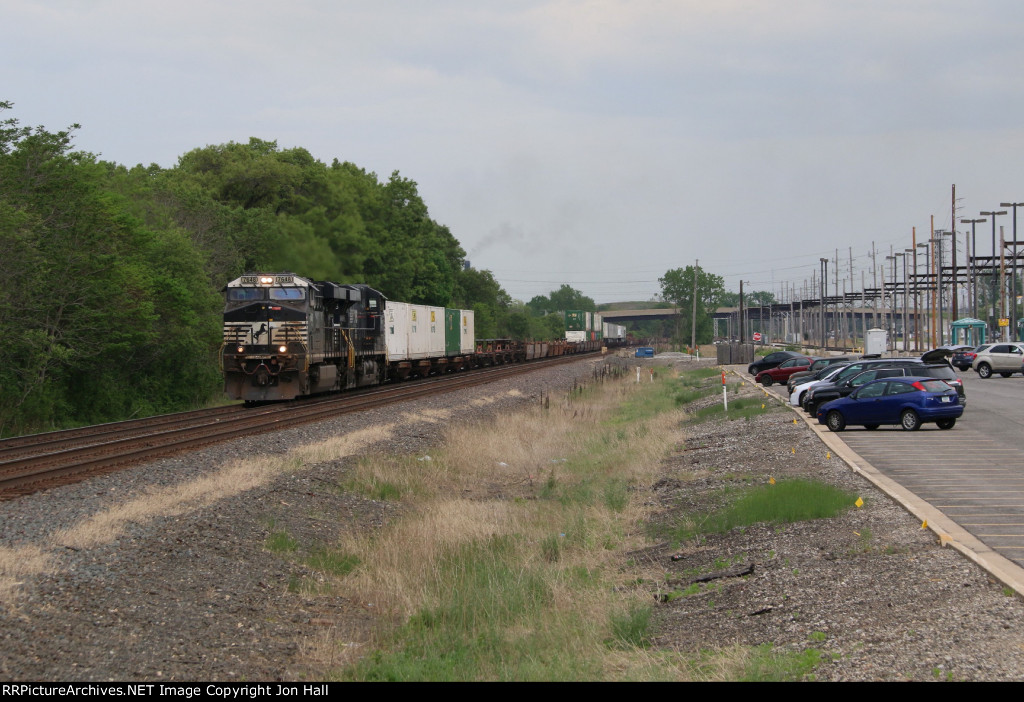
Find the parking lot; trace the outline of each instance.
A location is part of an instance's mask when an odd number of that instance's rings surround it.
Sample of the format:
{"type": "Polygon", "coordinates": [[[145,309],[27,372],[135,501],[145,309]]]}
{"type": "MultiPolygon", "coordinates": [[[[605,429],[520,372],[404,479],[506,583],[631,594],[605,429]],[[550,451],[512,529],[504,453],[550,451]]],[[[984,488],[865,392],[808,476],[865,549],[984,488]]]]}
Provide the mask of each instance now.
{"type": "MultiPolygon", "coordinates": [[[[882,427],[873,432],[854,426],[834,435],[883,474],[940,510],[998,554],[1024,567],[1024,454],[1021,450],[1021,436],[1024,429],[1024,376],[996,377],[984,380],[971,370],[958,373],[963,380],[967,396],[967,408],[952,430],[945,431],[926,423],[919,431],[909,432],[895,426],[882,427]]],[[[785,385],[766,388],[774,395],[785,397],[785,385]]]]}

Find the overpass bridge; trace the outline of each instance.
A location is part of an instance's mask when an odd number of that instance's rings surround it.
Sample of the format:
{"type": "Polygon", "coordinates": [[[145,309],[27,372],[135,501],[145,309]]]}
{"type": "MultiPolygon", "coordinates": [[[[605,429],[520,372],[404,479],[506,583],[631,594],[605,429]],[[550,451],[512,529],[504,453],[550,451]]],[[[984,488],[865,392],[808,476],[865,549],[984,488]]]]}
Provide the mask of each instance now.
{"type": "MultiPolygon", "coordinates": [[[[943,321],[936,310],[910,304],[905,308],[868,306],[860,303],[873,301],[871,293],[879,294],[882,290],[870,290],[854,295],[827,296],[824,300],[813,299],[742,308],[742,324],[740,307],[719,307],[712,314],[714,339],[751,339],[754,331],[760,332],[772,341],[785,342],[803,341],[834,345],[846,339],[852,347],[854,339],[863,338],[865,329],[888,328],[891,338],[901,337],[906,333],[911,344],[919,348],[931,348],[939,343],[929,330],[938,328],[937,324],[943,321]]],[[[604,321],[620,324],[653,320],[666,321],[688,316],[691,310],[678,308],[611,310],[600,312],[604,321]]],[[[951,321],[947,309],[945,322],[951,321]]]]}

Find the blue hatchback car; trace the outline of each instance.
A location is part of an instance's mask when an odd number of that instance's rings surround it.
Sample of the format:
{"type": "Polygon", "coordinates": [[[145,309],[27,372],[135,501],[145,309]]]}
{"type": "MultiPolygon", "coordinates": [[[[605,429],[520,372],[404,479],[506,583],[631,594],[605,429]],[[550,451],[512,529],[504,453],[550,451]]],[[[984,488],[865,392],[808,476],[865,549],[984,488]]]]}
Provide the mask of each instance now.
{"type": "Polygon", "coordinates": [[[873,430],[884,424],[900,425],[905,430],[917,430],[925,422],[935,422],[940,429],[951,429],[965,409],[959,402],[956,390],[943,381],[927,377],[906,376],[885,378],[867,383],[848,396],[825,403],[815,413],[820,424],[825,424],[833,432],[840,432],[848,425],[863,425],[866,429],[873,430]]]}

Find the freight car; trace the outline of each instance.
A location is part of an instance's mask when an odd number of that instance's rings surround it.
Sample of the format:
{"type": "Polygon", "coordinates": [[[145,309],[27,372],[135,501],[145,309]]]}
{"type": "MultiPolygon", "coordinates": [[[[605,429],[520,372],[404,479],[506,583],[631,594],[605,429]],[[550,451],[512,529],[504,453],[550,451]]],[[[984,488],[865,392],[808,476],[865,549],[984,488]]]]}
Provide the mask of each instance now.
{"type": "Polygon", "coordinates": [[[251,403],[288,399],[481,366],[515,362],[563,354],[599,350],[600,342],[517,342],[507,339],[475,340],[474,312],[391,301],[368,285],[315,281],[290,273],[248,273],[225,285],[224,337],[220,358],[227,396],[251,403]]]}

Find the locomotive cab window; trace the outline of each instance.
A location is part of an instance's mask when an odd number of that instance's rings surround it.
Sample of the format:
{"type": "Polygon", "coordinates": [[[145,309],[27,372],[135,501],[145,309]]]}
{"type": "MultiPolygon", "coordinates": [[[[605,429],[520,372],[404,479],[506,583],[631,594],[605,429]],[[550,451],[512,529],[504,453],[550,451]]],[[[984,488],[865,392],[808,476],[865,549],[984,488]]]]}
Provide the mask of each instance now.
{"type": "Polygon", "coordinates": [[[287,301],[305,300],[305,290],[301,288],[270,288],[269,291],[271,300],[287,301]]]}
{"type": "Polygon", "coordinates": [[[228,300],[234,302],[240,302],[265,299],[264,290],[260,288],[228,288],[227,292],[228,300]]]}

